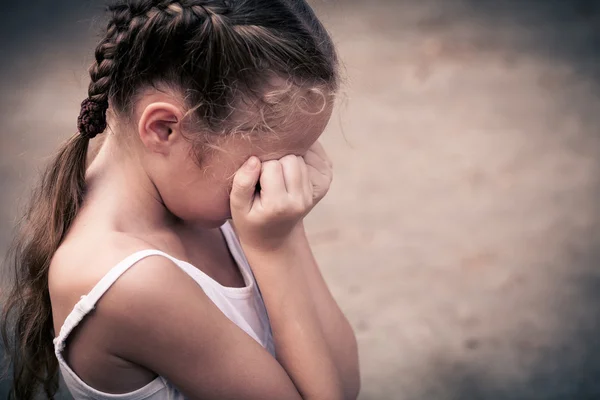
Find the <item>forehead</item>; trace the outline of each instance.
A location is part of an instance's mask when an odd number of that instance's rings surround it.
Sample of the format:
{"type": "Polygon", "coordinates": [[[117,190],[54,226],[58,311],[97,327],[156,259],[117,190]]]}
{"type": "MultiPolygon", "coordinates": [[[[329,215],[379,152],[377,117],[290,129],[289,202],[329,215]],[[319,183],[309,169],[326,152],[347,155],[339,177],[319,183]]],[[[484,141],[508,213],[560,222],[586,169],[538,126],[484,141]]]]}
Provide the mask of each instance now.
{"type": "Polygon", "coordinates": [[[264,161],[278,159],[289,154],[304,155],[321,135],[326,127],[331,116],[333,105],[328,103],[319,114],[298,114],[290,117],[286,124],[279,129],[275,128],[271,131],[261,132],[253,132],[248,134],[240,133],[230,135],[225,141],[223,149],[236,159],[246,159],[251,156],[255,156],[264,161]]]}
{"type": "Polygon", "coordinates": [[[251,153],[244,155],[249,156],[253,155],[258,157],[262,161],[274,160],[279,159],[287,155],[291,154],[303,156],[322,134],[324,127],[320,129],[307,124],[303,126],[299,126],[296,132],[283,134],[278,136],[275,134],[268,134],[251,139],[247,150],[251,153]]]}

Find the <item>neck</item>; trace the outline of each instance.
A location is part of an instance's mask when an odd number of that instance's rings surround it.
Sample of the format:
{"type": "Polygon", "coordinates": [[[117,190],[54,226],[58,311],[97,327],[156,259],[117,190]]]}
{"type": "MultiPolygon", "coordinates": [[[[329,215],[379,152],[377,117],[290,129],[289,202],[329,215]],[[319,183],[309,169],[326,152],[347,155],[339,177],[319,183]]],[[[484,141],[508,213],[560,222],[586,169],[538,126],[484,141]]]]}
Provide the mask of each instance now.
{"type": "Polygon", "coordinates": [[[102,225],[107,225],[112,230],[136,234],[151,232],[181,223],[164,205],[160,196],[150,177],[144,169],[140,157],[134,144],[123,143],[116,136],[111,134],[105,140],[97,155],[91,164],[86,175],[88,191],[82,213],[89,209],[93,208],[93,215],[98,216],[102,225]]]}

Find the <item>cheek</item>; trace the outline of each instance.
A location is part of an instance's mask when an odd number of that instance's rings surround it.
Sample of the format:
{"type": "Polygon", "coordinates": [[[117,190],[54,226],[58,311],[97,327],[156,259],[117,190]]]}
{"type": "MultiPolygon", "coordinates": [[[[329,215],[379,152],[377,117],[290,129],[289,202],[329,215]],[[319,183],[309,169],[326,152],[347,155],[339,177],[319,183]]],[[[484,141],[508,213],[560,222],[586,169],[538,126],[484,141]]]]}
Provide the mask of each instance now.
{"type": "Polygon", "coordinates": [[[222,223],[230,217],[229,196],[231,185],[231,172],[222,168],[200,168],[192,160],[191,164],[179,165],[179,171],[172,171],[172,178],[162,194],[164,202],[169,211],[182,220],[213,225],[222,223]]]}

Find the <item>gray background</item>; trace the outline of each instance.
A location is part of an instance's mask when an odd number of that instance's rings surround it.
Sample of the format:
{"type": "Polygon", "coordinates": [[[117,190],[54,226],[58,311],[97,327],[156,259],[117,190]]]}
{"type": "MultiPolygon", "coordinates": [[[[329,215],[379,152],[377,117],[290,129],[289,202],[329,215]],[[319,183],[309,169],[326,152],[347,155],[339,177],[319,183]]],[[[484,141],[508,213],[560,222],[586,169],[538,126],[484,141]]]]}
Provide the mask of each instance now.
{"type": "MultiPolygon", "coordinates": [[[[332,290],[353,325],[359,341],[363,382],[362,399],[492,399],[600,399],[600,218],[598,205],[600,190],[600,2],[547,0],[529,1],[472,0],[374,1],[314,0],[315,7],[333,35],[343,60],[346,82],[337,111],[323,139],[336,167],[336,178],[330,194],[308,219],[307,224],[316,255],[332,290]]],[[[0,252],[4,253],[28,188],[59,143],[73,133],[80,103],[85,92],[102,3],[77,0],[36,1],[3,3],[0,24],[0,43],[2,47],[0,107],[0,252]]]]}

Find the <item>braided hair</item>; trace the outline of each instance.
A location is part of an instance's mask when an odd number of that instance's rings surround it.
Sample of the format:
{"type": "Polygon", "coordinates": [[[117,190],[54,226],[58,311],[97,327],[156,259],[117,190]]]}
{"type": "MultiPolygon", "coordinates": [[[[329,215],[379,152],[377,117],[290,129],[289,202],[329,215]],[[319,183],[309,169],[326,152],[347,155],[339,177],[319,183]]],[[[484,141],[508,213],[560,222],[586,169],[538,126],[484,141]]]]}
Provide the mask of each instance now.
{"type": "Polygon", "coordinates": [[[305,0],[119,0],[108,7],[109,18],[105,34],[95,49],[95,60],[89,71],[91,80],[87,98],[82,102],[77,124],[78,132],[64,144],[44,174],[20,228],[20,233],[9,252],[12,280],[9,289],[0,291],[5,296],[1,321],[3,342],[12,363],[13,385],[11,396],[23,400],[32,400],[42,390],[48,399],[53,399],[58,387],[58,366],[51,339],[54,335],[52,314],[48,283],[48,271],[52,257],[62,242],[81,206],[86,190],[85,177],[88,141],[105,131],[107,110],[111,107],[119,115],[129,115],[138,95],[144,87],[164,83],[177,88],[207,132],[217,133],[227,131],[238,95],[258,98],[272,74],[279,75],[300,88],[323,88],[334,92],[338,83],[337,60],[333,43],[305,0]]]}
{"type": "Polygon", "coordinates": [[[221,127],[223,117],[231,112],[231,96],[237,89],[251,93],[265,81],[265,69],[313,85],[325,85],[333,89],[337,83],[337,57],[327,33],[304,1],[214,1],[182,0],[146,1],[118,2],[109,8],[112,17],[108,24],[106,37],[100,42],[95,53],[96,60],[90,69],[91,82],[87,99],[83,101],[78,124],[79,132],[90,140],[106,128],[106,110],[111,99],[117,109],[124,111],[137,90],[145,85],[166,81],[188,89],[184,96],[194,105],[202,104],[197,109],[200,119],[216,130],[221,127]]]}

